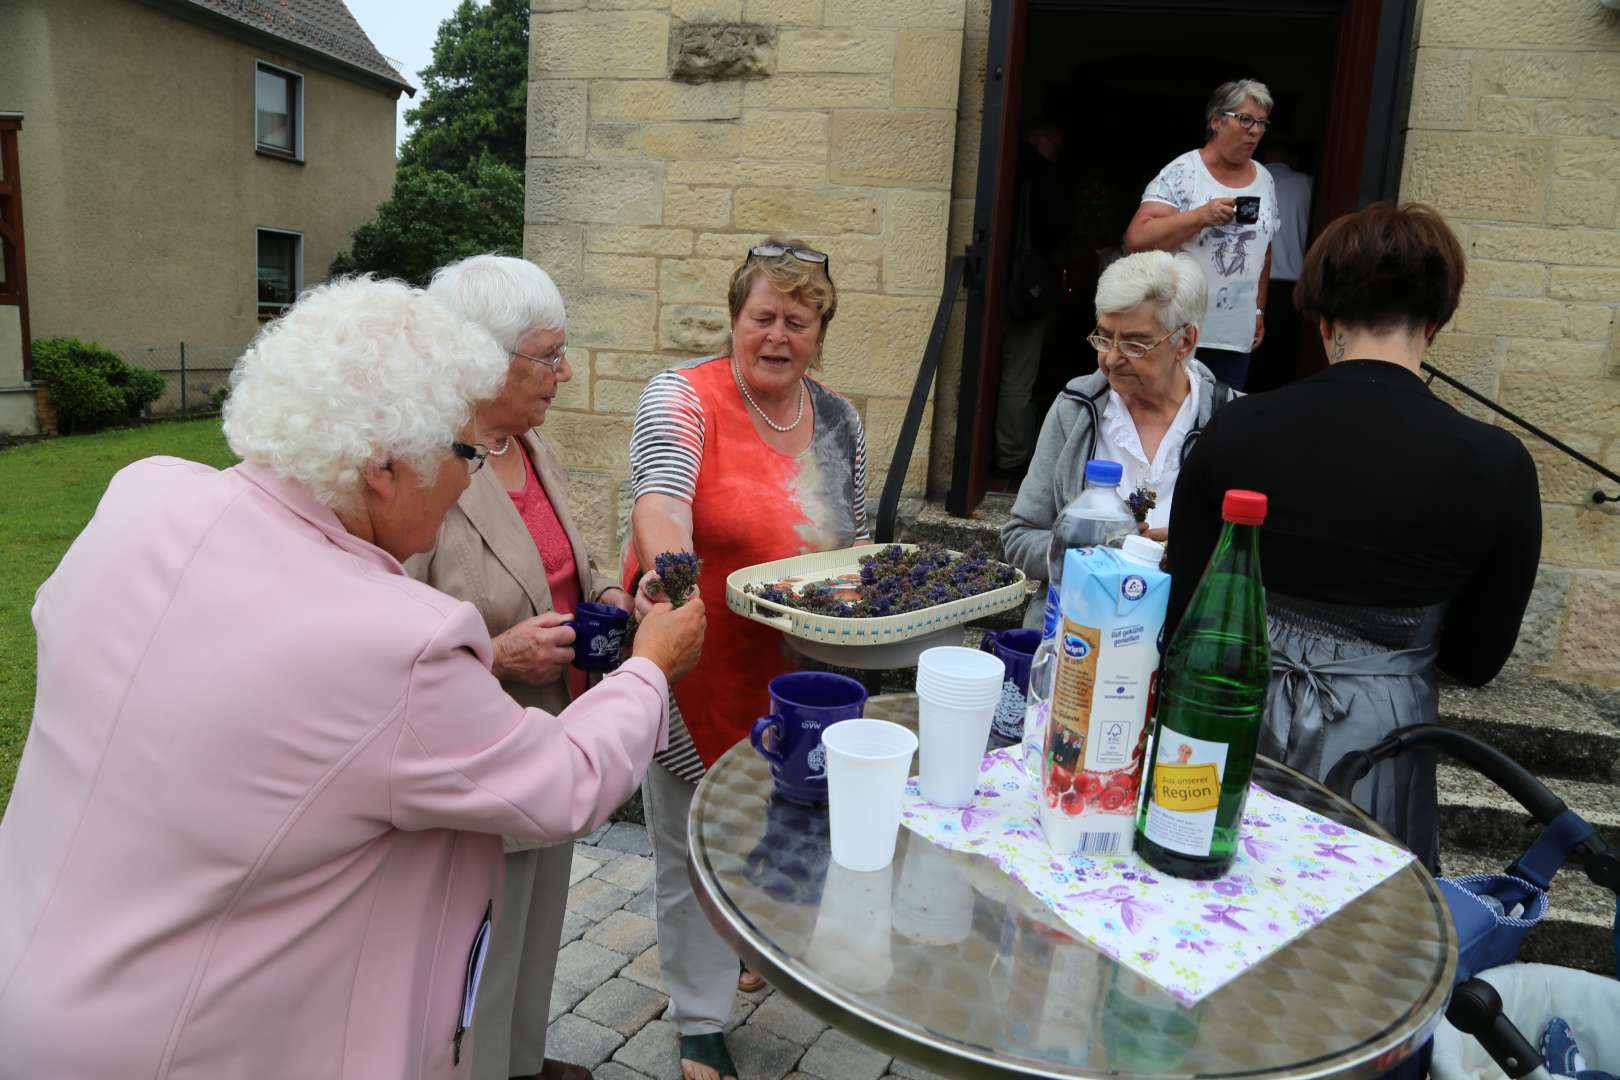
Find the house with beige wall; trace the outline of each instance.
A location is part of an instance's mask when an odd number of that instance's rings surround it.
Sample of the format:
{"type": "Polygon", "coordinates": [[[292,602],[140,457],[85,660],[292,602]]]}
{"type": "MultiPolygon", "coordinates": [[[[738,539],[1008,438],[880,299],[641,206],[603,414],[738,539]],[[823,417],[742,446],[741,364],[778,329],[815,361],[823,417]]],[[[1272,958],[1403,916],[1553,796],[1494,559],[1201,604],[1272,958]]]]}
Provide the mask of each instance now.
{"type": "MultiPolygon", "coordinates": [[[[1431,353],[1436,366],[1615,470],[1620,468],[1620,16],[1596,0],[1334,0],[1191,5],[1073,0],[534,0],[532,23],[526,254],[556,276],[570,306],[570,354],[577,377],[560,394],[547,427],[571,467],[597,551],[615,550],[624,532],[627,445],[632,412],[644,380],[674,360],[726,347],[725,282],[750,245],[769,233],[795,235],[828,252],[841,299],[818,377],[854,401],[868,428],[873,503],[881,490],[951,257],[965,256],[968,285],[951,301],[949,333],[905,490],[957,515],[983,514],[995,380],[1018,117],[1039,98],[1067,110],[1069,155],[1078,160],[1104,248],[1122,230],[1147,178],[1197,139],[1202,101],[1219,80],[1250,75],[1271,80],[1281,128],[1314,153],[1316,225],[1380,197],[1420,198],[1442,210],[1464,241],[1471,265],[1463,307],[1431,353]]],[[[1546,523],[1543,566],[1516,662],[1578,681],[1620,684],[1620,506],[1592,498],[1620,488],[1520,431],[1540,466],[1546,523]]],[[[1049,339],[1045,364],[1059,381],[1084,358],[1071,328],[1090,318],[1090,282],[1081,282],[1067,330],[1049,339]]],[[[1493,415],[1442,387],[1459,406],[1493,415]]]]}
{"type": "MultiPolygon", "coordinates": [[[[23,192],[29,313],[32,338],[73,335],[124,351],[189,342],[195,351],[233,357],[300,288],[320,280],[334,256],[391,191],[395,165],[396,101],[414,90],[377,50],[340,0],[10,0],[0,6],[0,111],[22,115],[18,158],[23,192]]],[[[13,349],[0,345],[0,394],[25,382],[13,349]]]]}

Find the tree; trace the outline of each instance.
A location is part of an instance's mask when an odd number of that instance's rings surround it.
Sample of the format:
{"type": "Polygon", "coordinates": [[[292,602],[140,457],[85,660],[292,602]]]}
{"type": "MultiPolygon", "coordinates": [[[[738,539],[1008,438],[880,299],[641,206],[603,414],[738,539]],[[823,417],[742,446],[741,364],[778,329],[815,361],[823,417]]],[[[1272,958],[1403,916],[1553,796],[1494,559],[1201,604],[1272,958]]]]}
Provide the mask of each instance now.
{"type": "Polygon", "coordinates": [[[464,0],[440,26],[430,65],[422,70],[423,100],[405,115],[412,129],[400,150],[400,165],[465,173],[486,155],[519,171],[524,168],[528,77],[530,0],[490,0],[484,5],[464,0]]]}
{"type": "Polygon", "coordinates": [[[358,227],[351,236],[351,249],[338,255],[330,269],[331,276],[365,271],[424,285],[436,268],[456,259],[479,253],[518,254],[521,248],[524,204],[523,172],[485,155],[465,175],[414,166],[400,166],[391,197],[380,206],[374,219],[358,227]]]}
{"type": "Polygon", "coordinates": [[[353,231],[349,250],[339,253],[329,269],[330,276],[363,271],[423,284],[437,267],[461,257],[481,253],[519,254],[522,245],[530,0],[464,0],[440,26],[430,65],[422,70],[423,98],[405,117],[413,129],[401,147],[393,192],[371,219],[353,231]]]}

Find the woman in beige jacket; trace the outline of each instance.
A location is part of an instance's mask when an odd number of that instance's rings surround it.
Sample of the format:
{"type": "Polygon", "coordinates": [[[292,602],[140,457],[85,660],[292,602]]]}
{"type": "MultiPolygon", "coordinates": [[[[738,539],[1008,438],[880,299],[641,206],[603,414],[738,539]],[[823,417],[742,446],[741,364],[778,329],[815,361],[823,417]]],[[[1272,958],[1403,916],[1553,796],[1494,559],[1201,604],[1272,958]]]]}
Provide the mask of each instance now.
{"type": "MultiPolygon", "coordinates": [[[[408,563],[411,575],[477,607],[494,642],[494,673],[517,703],[556,713],[585,689],[584,673],[572,667],[574,632],[568,621],[580,600],[598,600],[629,609],[630,599],[611,577],[597,573],[569,513],[566,476],[555,454],[537,433],[559,388],[572,374],[565,352],[565,310],[557,287],[543,270],[523,259],[485,255],[467,259],[438,270],[428,292],[456,312],[490,332],[509,355],[508,375],[494,399],[477,408],[474,427],[491,456],[441,526],[435,550],[408,563]]],[[[538,847],[508,842],[506,883],[495,914],[494,935],[477,1004],[473,1080],[540,1077],[546,1080],[589,1080],[589,1070],[544,1057],[550,997],[568,887],[572,844],[538,847]]]]}

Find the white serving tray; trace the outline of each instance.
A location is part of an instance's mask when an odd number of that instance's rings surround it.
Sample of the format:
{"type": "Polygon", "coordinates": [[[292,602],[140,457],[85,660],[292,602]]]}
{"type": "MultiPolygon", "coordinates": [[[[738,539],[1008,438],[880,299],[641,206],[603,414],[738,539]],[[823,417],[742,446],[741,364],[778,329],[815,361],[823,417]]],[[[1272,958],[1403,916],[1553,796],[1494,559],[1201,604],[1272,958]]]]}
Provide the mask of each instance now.
{"type": "MultiPolygon", "coordinates": [[[[1014,581],[991,591],[902,614],[868,618],[841,618],[798,610],[743,591],[745,586],[759,587],[791,579],[808,584],[860,571],[860,558],[892,545],[872,544],[792,557],[742,568],[727,576],[727,606],[739,615],[782,631],[793,649],[825,663],[857,669],[880,669],[914,666],[921,651],[939,644],[961,644],[963,626],[972,621],[1025,604],[1026,575],[1015,569],[1014,581]]],[[[902,544],[908,552],[919,545],[902,544]]]]}

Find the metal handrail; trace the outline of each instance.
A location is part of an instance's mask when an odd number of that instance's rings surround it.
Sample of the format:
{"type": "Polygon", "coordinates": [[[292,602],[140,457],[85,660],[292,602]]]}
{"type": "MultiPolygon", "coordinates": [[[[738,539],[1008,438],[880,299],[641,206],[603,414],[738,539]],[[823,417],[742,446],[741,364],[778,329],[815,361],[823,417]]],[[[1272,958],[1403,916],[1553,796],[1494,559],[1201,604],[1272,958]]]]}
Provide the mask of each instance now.
{"type": "MultiPolygon", "coordinates": [[[[1620,475],[1595,461],[1540,428],[1454,378],[1441,371],[1425,361],[1421,363],[1421,369],[1429,374],[1428,384],[1437,378],[1449,386],[1497,413],[1578,462],[1590,468],[1614,483],[1620,484],[1620,475]]],[[[1606,502],[1620,502],[1620,495],[1610,495],[1597,489],[1592,496],[1592,502],[1598,506],[1606,502]]]]}
{"type": "Polygon", "coordinates": [[[896,443],[880,500],[873,535],[878,543],[890,543],[894,540],[902,490],[930,389],[937,371],[952,309],[964,275],[965,257],[959,254],[951,258],[947,268],[943,289],[928,341],[896,443]]]}

